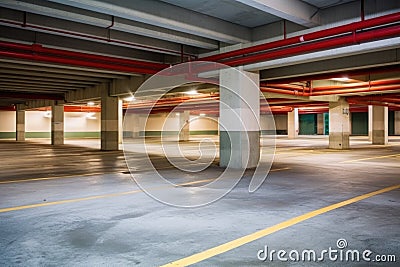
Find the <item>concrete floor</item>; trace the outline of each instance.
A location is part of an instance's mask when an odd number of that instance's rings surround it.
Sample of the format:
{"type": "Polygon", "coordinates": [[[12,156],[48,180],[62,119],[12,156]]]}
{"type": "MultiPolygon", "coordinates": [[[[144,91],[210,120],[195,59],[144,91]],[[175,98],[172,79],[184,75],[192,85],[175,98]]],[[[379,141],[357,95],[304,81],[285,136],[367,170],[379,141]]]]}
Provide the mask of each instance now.
{"type": "MultiPolygon", "coordinates": [[[[112,152],[97,151],[98,140],[66,140],[67,145],[54,147],[44,143],[49,140],[38,140],[19,143],[12,141],[0,141],[0,266],[158,266],[183,258],[269,227],[303,214],[380,189],[399,184],[400,162],[400,137],[391,137],[389,146],[372,146],[365,137],[351,137],[352,150],[340,151],[327,149],[327,138],[315,136],[289,140],[285,137],[278,137],[275,161],[267,179],[256,193],[248,193],[249,176],[245,175],[236,188],[219,201],[203,207],[191,209],[177,208],[161,204],[140,191],[128,173],[122,151],[112,152]]],[[[366,266],[367,262],[334,262],[327,259],[323,262],[281,262],[275,258],[274,262],[257,260],[257,252],[267,245],[269,249],[290,251],[312,249],[318,252],[331,247],[335,250],[337,239],[347,239],[348,249],[370,250],[375,254],[396,254],[397,263],[371,263],[367,266],[397,266],[400,259],[400,193],[395,189],[333,210],[296,224],[200,262],[195,266],[366,266]]],[[[163,156],[155,155],[153,161],[160,169],[169,167],[163,156]]],[[[149,171],[139,164],[142,156],[138,153],[136,174],[149,171]]],[[[185,144],[186,149],[195,151],[199,142],[195,140],[185,144]]],[[[201,179],[194,175],[189,175],[181,181],[201,179]]],[[[220,170],[214,166],[209,172],[216,175],[220,170]]],[[[158,143],[154,140],[150,140],[153,145],[158,143]]]]}

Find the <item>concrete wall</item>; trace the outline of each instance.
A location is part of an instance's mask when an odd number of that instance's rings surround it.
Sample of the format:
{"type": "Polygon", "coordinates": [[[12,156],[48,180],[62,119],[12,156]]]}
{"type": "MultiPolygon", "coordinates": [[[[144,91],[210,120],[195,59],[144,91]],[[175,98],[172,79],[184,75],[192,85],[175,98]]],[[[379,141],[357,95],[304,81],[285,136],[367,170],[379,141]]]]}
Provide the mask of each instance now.
{"type": "MultiPolygon", "coordinates": [[[[287,134],[287,114],[277,114],[279,115],[274,115],[275,125],[275,129],[277,134],[287,134]]],[[[260,122],[261,130],[262,134],[269,134],[274,130],[272,125],[268,125],[266,118],[265,120],[265,115],[261,115],[260,118],[260,122]]]]}
{"type": "Polygon", "coordinates": [[[0,132],[15,132],[16,128],[16,112],[14,111],[0,111],[0,132]]]}
{"type": "MultiPolygon", "coordinates": [[[[64,123],[65,137],[70,138],[99,137],[100,133],[101,120],[100,119],[100,113],[95,113],[91,114],[90,118],[87,117],[88,113],[82,112],[65,112],[64,123]]],[[[46,111],[26,111],[26,120],[25,129],[27,138],[49,138],[51,129],[51,118],[45,115],[46,111]]],[[[16,126],[15,117],[15,111],[0,111],[0,138],[14,138],[16,126]]]]}
{"type": "MultiPolygon", "coordinates": [[[[165,114],[155,114],[149,116],[145,127],[146,135],[156,136],[161,134],[161,131],[168,132],[172,134],[177,134],[180,128],[179,121],[179,115],[175,114],[171,114],[168,118],[165,114]]],[[[194,116],[190,115],[190,134],[194,135],[199,134],[205,134],[203,135],[212,134],[218,134],[218,123],[216,117],[210,117],[194,116]]]]}

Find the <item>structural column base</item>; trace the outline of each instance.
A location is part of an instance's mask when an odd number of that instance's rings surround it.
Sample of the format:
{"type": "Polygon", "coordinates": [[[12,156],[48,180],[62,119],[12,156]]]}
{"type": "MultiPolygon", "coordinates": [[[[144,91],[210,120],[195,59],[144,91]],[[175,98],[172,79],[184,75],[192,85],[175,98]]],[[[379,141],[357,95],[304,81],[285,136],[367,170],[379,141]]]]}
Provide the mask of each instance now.
{"type": "Polygon", "coordinates": [[[379,145],[386,145],[388,143],[387,140],[385,132],[385,130],[372,130],[372,144],[379,145]]]}
{"type": "Polygon", "coordinates": [[[341,132],[337,133],[330,133],[329,138],[329,148],[332,149],[348,149],[350,148],[349,137],[349,133],[344,133],[341,132]]]}
{"type": "Polygon", "coordinates": [[[220,131],[220,166],[224,167],[240,169],[253,168],[257,166],[260,159],[260,131],[220,131]]]}

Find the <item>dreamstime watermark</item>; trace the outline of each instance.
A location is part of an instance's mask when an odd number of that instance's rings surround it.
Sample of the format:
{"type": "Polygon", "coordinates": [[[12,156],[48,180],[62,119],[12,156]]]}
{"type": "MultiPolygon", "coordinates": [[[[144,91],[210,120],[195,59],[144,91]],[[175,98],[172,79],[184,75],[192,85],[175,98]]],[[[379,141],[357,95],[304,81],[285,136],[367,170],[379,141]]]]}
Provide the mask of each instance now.
{"type": "MultiPolygon", "coordinates": [[[[255,73],[250,73],[218,63],[212,62],[195,61],[175,65],[163,70],[147,79],[133,94],[135,101],[143,101],[138,104],[132,103],[127,107],[123,125],[124,133],[137,125],[126,117],[130,114],[139,114],[145,122],[140,125],[139,132],[146,132],[146,124],[154,118],[154,114],[161,111],[165,114],[161,127],[161,153],[175,169],[167,174],[154,166],[151,155],[154,151],[154,143],[148,144],[145,138],[135,140],[127,136],[123,136],[123,151],[129,170],[136,170],[138,153],[142,153],[140,165],[147,170],[152,170],[143,173],[131,172],[132,177],[140,188],[151,197],[165,204],[180,207],[198,207],[214,202],[227,194],[239,183],[248,167],[252,168],[252,174],[246,173],[251,178],[248,191],[253,192],[259,188],[266,178],[271,167],[275,152],[275,135],[263,136],[259,159],[255,159],[257,142],[253,142],[261,133],[260,113],[263,112],[263,123],[270,126],[271,132],[275,132],[275,122],[264,95],[260,92],[258,83],[254,77],[255,73]],[[214,139],[204,138],[198,142],[197,157],[189,157],[185,145],[176,140],[171,141],[171,126],[177,123],[177,114],[185,114],[182,112],[205,110],[219,115],[219,119],[215,119],[221,137],[219,145],[214,139]],[[210,171],[209,176],[214,177],[208,184],[196,183],[206,171],[210,171]],[[219,153],[220,160],[227,164],[224,169],[220,169],[216,172],[213,165],[219,153]],[[218,98],[214,95],[200,94],[206,84],[214,91],[219,91],[218,98]],[[192,92],[198,94],[191,98],[187,95],[188,101],[182,101],[185,97],[179,97],[179,93],[192,92]],[[192,179],[190,186],[180,186],[179,181],[185,180],[189,175],[192,179]],[[166,107],[161,105],[169,100],[174,105],[166,107]],[[223,161],[219,152],[224,151],[223,161]],[[196,105],[189,106],[195,101],[196,105]],[[239,145],[244,147],[238,149],[239,145]]],[[[178,135],[187,128],[187,124],[196,123],[190,119],[186,119],[186,124],[181,124],[178,135]]]]}
{"type": "Polygon", "coordinates": [[[260,261],[271,262],[275,261],[288,262],[321,262],[325,261],[340,262],[396,262],[396,255],[390,254],[383,255],[379,254],[374,254],[371,250],[367,249],[361,251],[357,249],[348,249],[348,244],[346,239],[342,238],[338,239],[334,248],[330,247],[326,249],[319,250],[305,249],[301,251],[297,250],[278,250],[270,249],[267,245],[262,249],[257,252],[257,257],[260,261]]]}

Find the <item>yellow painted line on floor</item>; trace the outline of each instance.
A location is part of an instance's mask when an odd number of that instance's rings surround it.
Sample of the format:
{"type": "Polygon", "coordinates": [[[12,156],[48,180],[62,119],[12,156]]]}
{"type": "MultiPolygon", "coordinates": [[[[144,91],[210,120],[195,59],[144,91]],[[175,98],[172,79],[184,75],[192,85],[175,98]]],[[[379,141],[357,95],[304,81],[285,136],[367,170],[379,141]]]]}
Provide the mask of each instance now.
{"type": "Polygon", "coordinates": [[[284,170],[288,170],[292,168],[289,167],[282,167],[284,168],[271,169],[270,172],[280,171],[284,170]]]}
{"type": "Polygon", "coordinates": [[[400,156],[400,154],[392,154],[390,155],[378,156],[374,157],[362,158],[360,159],[348,160],[340,162],[341,163],[346,163],[362,161],[370,160],[375,159],[387,158],[391,157],[395,157],[400,156]]]}
{"type": "Polygon", "coordinates": [[[328,212],[374,196],[390,191],[395,190],[400,188],[400,184],[388,187],[369,193],[352,198],[326,207],[316,210],[307,213],[275,225],[237,239],[193,255],[167,264],[160,266],[163,267],[167,267],[188,266],[202,261],[234,249],[246,244],[252,242],[261,238],[299,223],[317,216],[328,212]]]}
{"type": "Polygon", "coordinates": [[[36,181],[51,180],[60,179],[71,178],[84,177],[91,176],[109,174],[113,174],[111,173],[92,173],[88,174],[81,174],[62,176],[45,177],[39,178],[24,179],[16,180],[12,180],[0,181],[0,185],[1,184],[18,183],[36,181]]]}
{"type": "MultiPolygon", "coordinates": [[[[59,176],[48,177],[36,178],[26,179],[12,180],[0,181],[0,184],[22,183],[25,182],[42,181],[51,180],[62,179],[75,178],[92,176],[110,174],[118,174],[121,172],[98,172],[100,173],[80,174],[75,175],[59,176]]],[[[157,168],[157,170],[163,170],[177,168],[174,166],[169,166],[167,167],[157,168]]],[[[272,171],[270,172],[291,169],[289,168],[282,168],[278,169],[273,169],[269,171],[272,171]]],[[[131,172],[134,174],[137,173],[146,172],[146,170],[136,170],[131,172]]]]}
{"type": "Polygon", "coordinates": [[[142,192],[141,190],[133,190],[135,191],[131,191],[116,193],[101,195],[86,197],[82,198],[70,199],[58,201],[41,203],[37,204],[26,205],[0,209],[0,213],[4,213],[5,212],[21,210],[40,207],[55,205],[84,201],[97,199],[113,197],[131,194],[142,192]]]}
{"type": "MultiPolygon", "coordinates": [[[[138,193],[143,191],[141,190],[135,190],[131,191],[100,195],[81,198],[63,200],[59,201],[41,203],[37,204],[26,205],[0,209],[0,213],[19,210],[34,208],[62,204],[71,203],[90,200],[106,198],[114,197],[138,193]]],[[[215,179],[210,178],[212,179],[207,179],[189,182],[177,184],[175,186],[179,187],[180,186],[190,185],[208,182],[215,180],[215,179]]],[[[66,176],[64,177],[42,178],[38,178],[34,180],[46,180],[51,179],[68,178],[70,178],[66,176]]],[[[277,171],[291,169],[287,167],[285,168],[273,169],[270,171],[277,171]]],[[[28,180],[26,181],[30,181],[32,180],[28,180]]],[[[16,181],[14,182],[18,182],[20,181],[16,181]]]]}
{"type": "MultiPolygon", "coordinates": [[[[0,209],[0,213],[4,213],[5,212],[21,210],[34,208],[48,206],[57,205],[61,204],[72,203],[91,200],[107,198],[120,196],[138,193],[143,192],[142,190],[132,190],[134,191],[130,191],[115,193],[100,195],[86,197],[82,198],[70,199],[58,201],[41,203],[28,205],[27,205],[5,208],[0,209]]],[[[214,180],[215,179],[205,179],[207,180],[202,180],[178,184],[175,186],[181,186],[202,183],[214,180]]]]}

